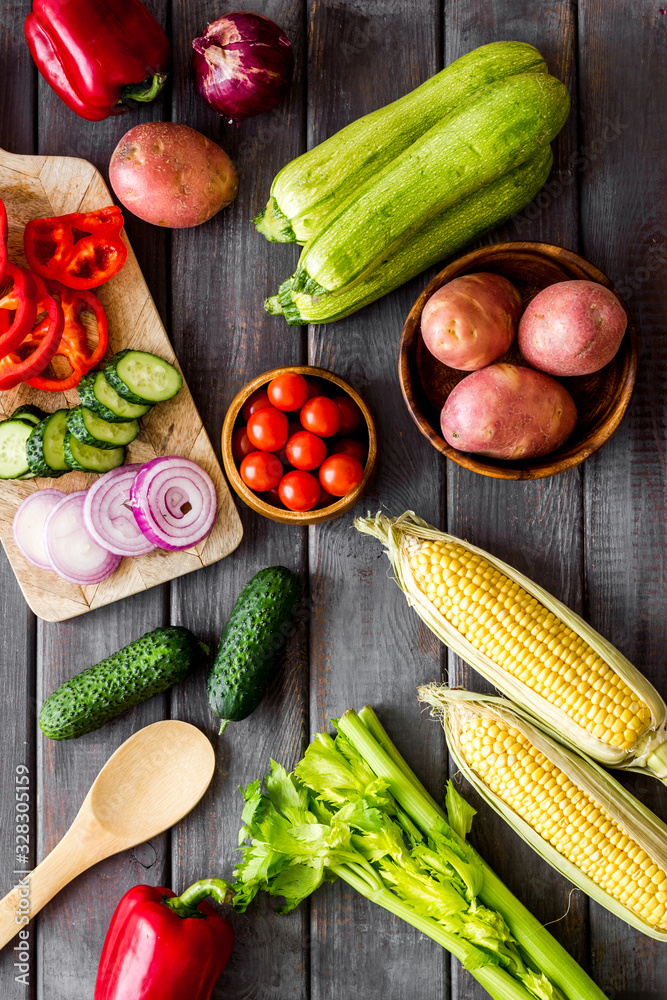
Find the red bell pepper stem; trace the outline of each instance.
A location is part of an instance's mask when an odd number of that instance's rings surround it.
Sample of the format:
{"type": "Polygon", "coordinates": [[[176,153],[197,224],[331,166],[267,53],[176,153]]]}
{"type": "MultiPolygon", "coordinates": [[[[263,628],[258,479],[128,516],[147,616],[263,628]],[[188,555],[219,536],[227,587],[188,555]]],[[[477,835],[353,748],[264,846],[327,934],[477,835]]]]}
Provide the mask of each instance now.
{"type": "Polygon", "coordinates": [[[230,902],[233,896],[232,886],[224,880],[212,878],[198,881],[192,885],[179,896],[163,898],[162,902],[177,913],[181,918],[205,918],[205,914],[199,910],[199,904],[209,896],[213,897],[219,904],[226,904],[230,902]]]}

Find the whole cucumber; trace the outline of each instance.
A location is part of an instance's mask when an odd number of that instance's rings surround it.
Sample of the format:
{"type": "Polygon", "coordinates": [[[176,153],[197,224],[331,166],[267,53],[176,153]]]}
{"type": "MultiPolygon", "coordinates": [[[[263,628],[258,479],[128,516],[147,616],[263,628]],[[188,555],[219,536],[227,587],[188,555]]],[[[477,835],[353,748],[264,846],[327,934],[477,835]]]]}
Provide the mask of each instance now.
{"type": "Polygon", "coordinates": [[[99,663],[88,668],[64,683],[44,702],[39,717],[39,726],[47,737],[60,740],[79,737],[98,728],[135,705],[163,691],[184,678],[192,666],[208,649],[186,628],[178,626],[156,628],[99,663]]]}
{"type": "Polygon", "coordinates": [[[222,635],[207,687],[210,708],[222,721],[220,732],[224,731],[229,721],[241,721],[251,714],[260,702],[268,683],[271,671],[292,624],[296,608],[300,598],[300,584],[294,573],[282,566],[263,569],[253,577],[241,592],[222,635]]]}

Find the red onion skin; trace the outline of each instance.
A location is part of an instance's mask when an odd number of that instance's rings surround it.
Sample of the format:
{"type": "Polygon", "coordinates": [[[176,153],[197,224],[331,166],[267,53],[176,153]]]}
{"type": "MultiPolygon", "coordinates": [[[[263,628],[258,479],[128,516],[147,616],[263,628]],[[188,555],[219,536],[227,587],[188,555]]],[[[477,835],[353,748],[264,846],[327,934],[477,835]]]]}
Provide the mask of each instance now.
{"type": "Polygon", "coordinates": [[[282,30],[270,20],[260,15],[244,11],[231,13],[209,24],[204,35],[193,40],[194,55],[193,62],[197,92],[220,115],[235,123],[272,109],[285,97],[291,85],[294,68],[294,58],[291,43],[282,30]]]}

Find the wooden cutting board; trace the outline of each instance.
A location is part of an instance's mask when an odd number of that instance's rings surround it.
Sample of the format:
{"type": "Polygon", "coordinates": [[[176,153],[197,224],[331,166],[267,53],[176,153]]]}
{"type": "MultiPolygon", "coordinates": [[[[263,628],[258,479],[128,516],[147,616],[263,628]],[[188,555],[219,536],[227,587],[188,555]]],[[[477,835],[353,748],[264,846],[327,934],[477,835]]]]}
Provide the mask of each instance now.
{"type": "MultiPolygon", "coordinates": [[[[92,474],[73,472],[55,480],[39,478],[28,482],[0,480],[0,536],[25,598],[36,615],[47,621],[62,621],[165,582],[222,559],[237,547],[242,537],[242,526],[216,456],[186,383],[174,399],[156,405],[142,421],[141,435],[128,447],[126,463],[145,462],[158,455],[177,455],[190,458],[202,466],[214,479],[219,503],[217,520],[212,532],[200,545],[180,553],[157,550],[139,558],[124,558],[116,572],[100,585],[81,587],[62,581],[55,573],[35,568],[22,556],[12,537],[12,521],[19,503],[36,489],[54,487],[66,493],[87,488],[99,477],[92,474]]],[[[22,233],[26,222],[32,218],[88,211],[113,203],[111,196],[98,170],[86,160],[66,157],[13,155],[0,149],[0,197],[5,202],[9,223],[9,258],[23,265],[22,233]]],[[[153,352],[179,367],[174,352],[128,240],[128,259],[120,274],[95,291],[104,306],[109,322],[109,354],[127,347],[153,352]]],[[[0,417],[4,418],[21,404],[32,403],[49,412],[79,403],[77,390],[57,394],[37,391],[23,384],[0,394],[0,417]]]]}

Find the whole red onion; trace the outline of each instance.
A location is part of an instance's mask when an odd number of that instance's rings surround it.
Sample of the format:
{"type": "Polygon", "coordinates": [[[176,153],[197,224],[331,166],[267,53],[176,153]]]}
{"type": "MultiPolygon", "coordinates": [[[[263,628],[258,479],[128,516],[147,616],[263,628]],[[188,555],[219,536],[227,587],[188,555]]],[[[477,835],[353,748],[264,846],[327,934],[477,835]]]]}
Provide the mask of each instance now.
{"type": "Polygon", "coordinates": [[[195,52],[193,62],[198,93],[218,113],[234,123],[273,108],[283,99],[290,87],[294,66],[294,59],[290,41],[281,29],[270,20],[260,15],[245,11],[237,11],[224,16],[209,24],[203,36],[192,41],[195,52]]]}

